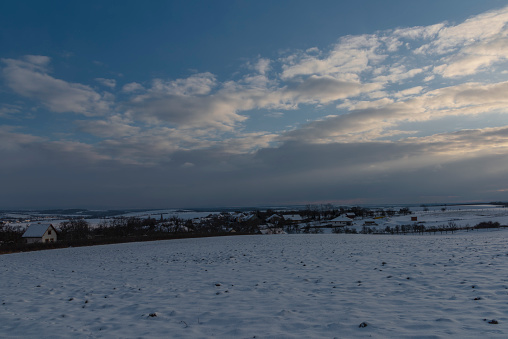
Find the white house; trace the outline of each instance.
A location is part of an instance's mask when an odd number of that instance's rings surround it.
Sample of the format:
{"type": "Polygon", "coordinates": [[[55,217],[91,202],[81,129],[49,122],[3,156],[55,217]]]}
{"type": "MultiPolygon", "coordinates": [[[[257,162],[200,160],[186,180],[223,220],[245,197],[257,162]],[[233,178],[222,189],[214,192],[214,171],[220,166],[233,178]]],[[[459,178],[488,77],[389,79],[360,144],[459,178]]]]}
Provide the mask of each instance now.
{"type": "Polygon", "coordinates": [[[55,229],[52,224],[43,224],[37,223],[39,224],[33,224],[29,226],[25,232],[22,237],[26,240],[27,243],[31,243],[44,242],[42,243],[57,242],[57,233],[55,229]]]}
{"type": "Polygon", "coordinates": [[[334,227],[343,226],[347,226],[352,225],[352,220],[345,216],[341,215],[331,220],[330,221],[331,225],[334,227]]]}

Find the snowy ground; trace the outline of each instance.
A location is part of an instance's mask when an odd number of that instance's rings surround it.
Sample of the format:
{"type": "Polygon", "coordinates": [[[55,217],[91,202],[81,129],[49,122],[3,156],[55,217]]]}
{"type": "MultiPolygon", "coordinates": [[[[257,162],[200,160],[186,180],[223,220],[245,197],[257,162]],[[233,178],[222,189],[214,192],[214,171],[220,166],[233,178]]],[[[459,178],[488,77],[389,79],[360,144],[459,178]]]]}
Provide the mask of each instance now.
{"type": "MultiPolygon", "coordinates": [[[[383,232],[387,226],[391,228],[404,225],[411,225],[417,223],[426,227],[426,228],[448,226],[451,222],[458,227],[472,227],[481,222],[488,222],[486,221],[498,222],[502,225],[508,225],[508,208],[494,205],[459,205],[455,206],[430,206],[426,212],[422,207],[411,207],[412,214],[404,215],[399,215],[392,217],[387,217],[374,220],[377,225],[368,227],[376,231],[383,232]],[[412,216],[417,218],[416,222],[411,220],[412,216]]],[[[354,228],[358,231],[361,231],[366,220],[358,218],[353,220],[353,224],[347,228],[354,228]]],[[[324,233],[331,233],[333,229],[324,229],[324,233]]],[[[302,223],[301,227],[305,226],[302,223]]]]}
{"type": "Polygon", "coordinates": [[[0,255],[0,288],[2,292],[0,308],[0,337],[5,338],[150,338],[335,338],[504,338],[508,337],[508,230],[487,230],[444,235],[357,235],[345,234],[246,236],[175,240],[63,249],[0,255]]]}
{"type": "Polygon", "coordinates": [[[444,211],[441,210],[442,206],[434,209],[430,207],[428,211],[416,210],[413,214],[405,216],[398,216],[391,219],[392,224],[410,224],[414,223],[410,221],[412,216],[416,216],[419,222],[423,222],[426,227],[433,226],[438,227],[442,225],[447,225],[450,221],[460,227],[473,226],[481,222],[487,221],[498,222],[502,225],[508,225],[508,208],[494,205],[479,205],[475,206],[446,206],[444,211]]]}

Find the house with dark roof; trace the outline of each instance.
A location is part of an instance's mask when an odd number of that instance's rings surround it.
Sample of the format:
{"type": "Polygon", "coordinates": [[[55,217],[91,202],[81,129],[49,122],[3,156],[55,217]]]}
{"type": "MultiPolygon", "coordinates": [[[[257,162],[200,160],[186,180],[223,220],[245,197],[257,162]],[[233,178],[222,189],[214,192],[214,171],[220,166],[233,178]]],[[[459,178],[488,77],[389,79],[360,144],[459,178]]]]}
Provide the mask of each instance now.
{"type": "Polygon", "coordinates": [[[45,223],[43,224],[39,223],[37,224],[31,224],[27,229],[23,235],[23,239],[28,243],[36,243],[41,242],[45,243],[56,242],[57,240],[57,232],[53,225],[45,223]]]}

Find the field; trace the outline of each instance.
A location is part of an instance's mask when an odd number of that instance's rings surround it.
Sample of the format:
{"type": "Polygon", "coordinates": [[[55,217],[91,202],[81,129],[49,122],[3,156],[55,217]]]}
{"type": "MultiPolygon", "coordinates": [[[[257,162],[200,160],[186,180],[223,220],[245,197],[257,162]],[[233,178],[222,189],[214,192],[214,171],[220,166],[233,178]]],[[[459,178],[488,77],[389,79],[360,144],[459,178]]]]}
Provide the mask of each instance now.
{"type": "Polygon", "coordinates": [[[0,310],[0,338],[138,338],[142,337],[181,338],[414,338],[507,338],[508,331],[508,230],[496,229],[441,235],[364,235],[341,234],[246,236],[175,240],[63,249],[0,255],[0,288],[2,292],[0,310]]]}

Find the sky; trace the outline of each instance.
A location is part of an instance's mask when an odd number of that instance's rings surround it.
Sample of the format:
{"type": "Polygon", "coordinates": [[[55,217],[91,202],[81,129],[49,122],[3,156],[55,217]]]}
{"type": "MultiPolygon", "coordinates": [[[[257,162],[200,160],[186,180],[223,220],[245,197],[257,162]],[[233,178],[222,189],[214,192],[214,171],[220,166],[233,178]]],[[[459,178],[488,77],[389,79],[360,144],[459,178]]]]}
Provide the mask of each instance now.
{"type": "Polygon", "coordinates": [[[337,205],[508,201],[508,9],[506,1],[491,0],[405,1],[400,0],[318,1],[283,0],[277,1],[36,1],[1,1],[0,7],[0,209],[27,208],[147,208],[247,206],[332,203],[337,205]]]}

